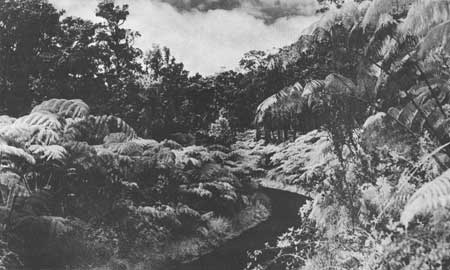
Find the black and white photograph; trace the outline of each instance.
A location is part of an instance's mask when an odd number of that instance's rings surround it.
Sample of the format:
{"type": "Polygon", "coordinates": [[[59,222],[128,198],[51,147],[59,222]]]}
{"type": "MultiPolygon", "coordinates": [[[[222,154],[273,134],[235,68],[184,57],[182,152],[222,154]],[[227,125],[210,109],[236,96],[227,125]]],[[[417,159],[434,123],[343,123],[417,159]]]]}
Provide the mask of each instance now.
{"type": "Polygon", "coordinates": [[[450,270],[450,0],[0,0],[0,270],[450,270]]]}

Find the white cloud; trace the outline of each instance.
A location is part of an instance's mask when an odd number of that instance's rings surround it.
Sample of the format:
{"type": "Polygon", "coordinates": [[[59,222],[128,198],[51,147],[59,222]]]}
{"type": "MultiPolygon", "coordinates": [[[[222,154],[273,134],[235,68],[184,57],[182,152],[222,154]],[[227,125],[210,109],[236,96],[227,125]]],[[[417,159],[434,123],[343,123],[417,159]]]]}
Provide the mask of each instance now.
{"type": "MultiPolygon", "coordinates": [[[[244,8],[228,10],[218,9],[202,12],[195,10],[181,12],[168,4],[152,0],[137,0],[129,1],[121,0],[116,3],[128,3],[130,7],[130,15],[126,27],[139,31],[142,36],[137,42],[137,46],[144,50],[151,48],[153,44],[169,47],[177,60],[183,62],[188,70],[205,74],[211,74],[220,70],[222,66],[233,69],[237,66],[239,60],[245,52],[253,49],[264,50],[287,45],[297,40],[302,30],[316,20],[316,16],[296,16],[279,18],[270,24],[265,24],[263,20],[253,16],[244,8]]],[[[66,10],[68,15],[78,16],[89,19],[95,18],[95,9],[97,2],[90,0],[51,0],[57,8],[62,8],[66,10]]],[[[276,0],[264,0],[263,3],[271,1],[276,0]]],[[[295,2],[293,0],[285,2],[295,2]]]]}

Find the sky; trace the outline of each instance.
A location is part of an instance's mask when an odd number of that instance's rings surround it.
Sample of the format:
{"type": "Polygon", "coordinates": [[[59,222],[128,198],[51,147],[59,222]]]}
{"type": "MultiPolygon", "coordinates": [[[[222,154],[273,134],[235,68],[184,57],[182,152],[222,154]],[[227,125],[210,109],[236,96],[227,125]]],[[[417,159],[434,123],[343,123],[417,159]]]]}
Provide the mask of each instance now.
{"type": "MultiPolygon", "coordinates": [[[[210,75],[225,69],[235,69],[243,54],[251,50],[272,50],[295,42],[299,37],[302,30],[318,19],[315,13],[317,6],[316,0],[116,0],[117,4],[128,4],[130,13],[125,27],[140,32],[141,36],[136,42],[136,46],[145,51],[152,48],[154,44],[168,47],[177,60],[185,63],[185,68],[193,73],[199,72],[204,75],[210,75]]],[[[97,4],[97,0],[49,0],[59,9],[64,9],[67,16],[75,16],[95,20],[95,11],[97,4]]]]}

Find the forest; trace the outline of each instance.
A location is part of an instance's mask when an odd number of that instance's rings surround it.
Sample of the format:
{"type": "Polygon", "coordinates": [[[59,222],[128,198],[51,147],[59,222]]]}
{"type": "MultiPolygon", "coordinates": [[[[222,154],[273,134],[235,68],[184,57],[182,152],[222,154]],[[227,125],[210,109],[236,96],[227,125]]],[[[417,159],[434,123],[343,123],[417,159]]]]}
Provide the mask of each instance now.
{"type": "Polygon", "coordinates": [[[130,14],[128,6],[100,0],[96,12],[99,22],[68,16],[45,0],[0,0],[0,269],[156,269],[199,269],[187,266],[279,216],[283,211],[295,213],[294,222],[260,246],[241,251],[245,257],[236,270],[317,269],[361,269],[365,270],[450,269],[450,68],[450,0],[372,0],[320,1],[319,20],[298,34],[299,40],[272,53],[253,49],[242,56],[238,69],[218,72],[209,76],[191,73],[172,54],[169,48],[156,45],[144,52],[134,44],[141,34],[124,26],[130,14]],[[287,192],[286,198],[305,198],[301,206],[270,197],[268,191],[287,192]]]}

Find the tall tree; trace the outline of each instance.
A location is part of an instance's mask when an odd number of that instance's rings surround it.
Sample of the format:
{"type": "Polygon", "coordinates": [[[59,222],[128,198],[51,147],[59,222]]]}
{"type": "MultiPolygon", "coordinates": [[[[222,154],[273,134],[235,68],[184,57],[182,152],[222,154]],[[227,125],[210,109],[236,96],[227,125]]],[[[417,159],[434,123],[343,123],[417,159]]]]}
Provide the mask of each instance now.
{"type": "Polygon", "coordinates": [[[57,11],[52,5],[45,1],[37,0],[20,0],[14,1],[0,0],[0,89],[2,100],[0,105],[2,110],[12,115],[17,115],[27,110],[31,104],[33,99],[30,87],[34,79],[39,78],[40,74],[47,72],[49,67],[48,57],[58,49],[55,42],[55,37],[60,29],[59,19],[62,13],[57,11]]]}

